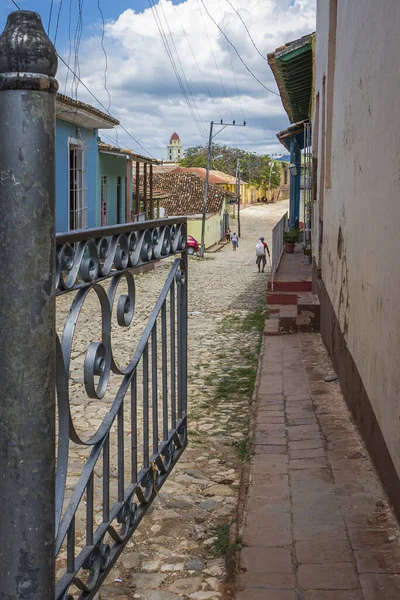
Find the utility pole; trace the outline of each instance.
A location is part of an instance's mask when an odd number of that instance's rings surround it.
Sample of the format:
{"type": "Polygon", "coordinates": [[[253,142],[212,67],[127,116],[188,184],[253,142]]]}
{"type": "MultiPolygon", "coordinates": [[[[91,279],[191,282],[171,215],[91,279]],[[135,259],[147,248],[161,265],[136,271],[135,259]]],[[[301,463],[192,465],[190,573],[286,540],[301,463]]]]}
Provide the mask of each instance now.
{"type": "Polygon", "coordinates": [[[238,236],[241,237],[240,215],[240,159],[237,159],[236,174],[236,194],[238,205],[238,236]]]}
{"type": "Polygon", "coordinates": [[[213,131],[214,122],[212,120],[210,123],[209,140],[207,150],[207,155],[206,172],[204,188],[203,211],[202,218],[201,241],[201,246],[200,253],[202,259],[204,257],[205,247],[205,225],[207,209],[208,189],[211,152],[212,147],[213,131]]]}
{"type": "Polygon", "coordinates": [[[213,138],[217,135],[224,129],[229,126],[246,126],[246,121],[243,122],[243,124],[236,124],[234,120],[232,123],[228,123],[224,124],[222,118],[220,123],[214,123],[214,121],[210,121],[210,128],[208,145],[207,150],[206,177],[205,175],[204,193],[203,206],[202,219],[201,242],[200,255],[202,259],[204,257],[205,249],[205,226],[207,210],[208,191],[209,183],[210,159],[211,161],[212,142],[213,138]],[[214,135],[213,132],[214,125],[220,125],[221,127],[214,135]]]}

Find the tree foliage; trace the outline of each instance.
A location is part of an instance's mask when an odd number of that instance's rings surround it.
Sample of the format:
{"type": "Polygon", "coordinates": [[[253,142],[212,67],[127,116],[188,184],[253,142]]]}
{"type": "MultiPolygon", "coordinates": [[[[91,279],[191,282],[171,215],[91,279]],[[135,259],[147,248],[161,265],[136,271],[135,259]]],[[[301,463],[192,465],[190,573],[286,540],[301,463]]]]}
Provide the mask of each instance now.
{"type": "MultiPolygon", "coordinates": [[[[258,187],[271,184],[271,189],[276,188],[280,185],[281,171],[269,155],[259,155],[237,148],[224,145],[213,144],[211,160],[211,169],[222,171],[233,176],[236,175],[237,158],[240,160],[240,176],[242,180],[253,184],[258,187]]],[[[207,159],[207,148],[200,146],[195,146],[185,150],[183,159],[178,163],[183,167],[206,167],[207,159]]]]}

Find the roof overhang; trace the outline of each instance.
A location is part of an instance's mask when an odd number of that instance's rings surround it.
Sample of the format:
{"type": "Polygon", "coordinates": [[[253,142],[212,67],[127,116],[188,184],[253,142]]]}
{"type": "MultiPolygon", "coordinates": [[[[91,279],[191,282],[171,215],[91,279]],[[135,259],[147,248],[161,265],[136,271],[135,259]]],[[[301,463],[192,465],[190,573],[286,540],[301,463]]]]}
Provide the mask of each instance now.
{"type": "Polygon", "coordinates": [[[98,148],[100,154],[110,155],[127,160],[131,160],[135,162],[140,162],[148,164],[159,164],[157,160],[137,154],[133,152],[129,149],[120,148],[107,144],[103,142],[99,142],[98,148]]]}
{"type": "Polygon", "coordinates": [[[278,86],[283,105],[291,123],[296,123],[310,118],[310,107],[312,99],[313,77],[313,42],[315,33],[303,37],[275,50],[275,52],[268,54],[268,61],[278,86]]]}
{"type": "Polygon", "coordinates": [[[308,122],[308,119],[295,124],[291,125],[286,129],[278,133],[277,132],[277,137],[286,149],[290,151],[290,145],[292,140],[294,139],[299,147],[299,149],[304,149],[304,124],[308,122]]]}
{"type": "Polygon", "coordinates": [[[57,94],[56,99],[56,118],[89,129],[112,129],[114,126],[119,124],[119,121],[92,106],[64,95],[62,94],[57,94]]]}

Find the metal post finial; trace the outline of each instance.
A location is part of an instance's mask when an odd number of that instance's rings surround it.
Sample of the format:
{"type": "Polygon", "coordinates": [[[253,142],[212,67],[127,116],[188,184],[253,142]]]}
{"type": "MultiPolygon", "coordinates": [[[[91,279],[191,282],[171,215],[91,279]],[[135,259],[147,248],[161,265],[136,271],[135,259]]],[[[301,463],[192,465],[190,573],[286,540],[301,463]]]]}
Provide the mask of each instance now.
{"type": "Polygon", "coordinates": [[[0,37],[0,90],[13,89],[39,90],[43,91],[47,90],[53,92],[57,91],[58,85],[54,78],[57,71],[58,62],[56,50],[47,35],[43,27],[40,15],[34,12],[21,10],[11,13],[8,17],[6,25],[0,37]]]}

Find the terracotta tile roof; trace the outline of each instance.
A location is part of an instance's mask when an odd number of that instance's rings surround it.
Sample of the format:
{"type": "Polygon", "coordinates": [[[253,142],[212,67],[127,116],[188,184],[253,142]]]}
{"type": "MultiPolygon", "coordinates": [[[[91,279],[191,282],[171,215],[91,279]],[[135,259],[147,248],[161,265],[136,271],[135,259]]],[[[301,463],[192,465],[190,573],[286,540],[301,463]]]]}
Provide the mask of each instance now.
{"type": "MultiPolygon", "coordinates": [[[[174,171],[184,173],[193,174],[204,180],[206,176],[206,169],[198,167],[199,168],[191,167],[179,167],[174,171]]],[[[220,177],[215,175],[210,171],[209,178],[209,183],[214,184],[223,184],[227,182],[220,177]]]]}
{"type": "MultiPolygon", "coordinates": [[[[202,213],[203,208],[204,188],[204,178],[185,169],[177,169],[166,173],[156,173],[154,176],[154,188],[157,189],[161,188],[169,194],[169,197],[161,201],[161,204],[166,211],[168,215],[192,215],[202,213]]],[[[216,213],[221,211],[224,198],[234,196],[216,185],[211,183],[209,187],[207,210],[208,213],[216,213]]]]}
{"type": "Polygon", "coordinates": [[[66,106],[83,110],[107,121],[114,125],[119,125],[119,121],[113,117],[101,111],[90,105],[72,98],[63,94],[57,93],[56,97],[56,101],[66,106]]]}
{"type": "Polygon", "coordinates": [[[178,140],[180,141],[179,135],[175,132],[174,132],[171,137],[170,139],[171,141],[174,140],[178,140]]]}
{"type": "MultiPolygon", "coordinates": [[[[224,181],[224,183],[231,184],[236,184],[236,177],[218,170],[210,170],[210,173],[224,181]]],[[[243,184],[247,185],[247,182],[240,180],[240,183],[243,184]]]]}

